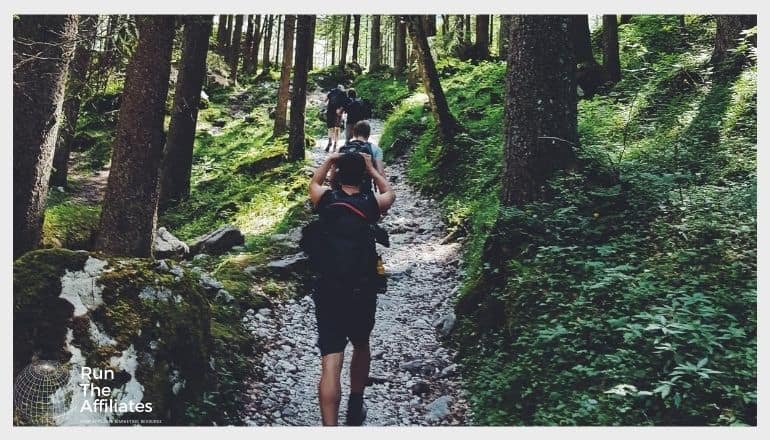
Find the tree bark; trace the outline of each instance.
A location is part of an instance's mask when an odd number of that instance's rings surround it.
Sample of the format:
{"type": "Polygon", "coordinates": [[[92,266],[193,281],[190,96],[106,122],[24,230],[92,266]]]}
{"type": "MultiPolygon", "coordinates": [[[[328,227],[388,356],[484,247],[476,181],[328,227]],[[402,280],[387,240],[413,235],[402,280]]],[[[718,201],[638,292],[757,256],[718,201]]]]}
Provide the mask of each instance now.
{"type": "Polygon", "coordinates": [[[475,59],[489,59],[489,29],[490,15],[477,15],[476,18],[475,35],[476,33],[475,50],[475,59]]]}
{"type": "Polygon", "coordinates": [[[233,23],[233,15],[227,15],[225,27],[225,41],[223,55],[228,66],[230,62],[231,48],[232,39],[233,23]]]}
{"type": "Polygon", "coordinates": [[[500,199],[503,206],[520,206],[528,202],[540,199],[544,194],[544,185],[556,170],[567,169],[575,165],[576,158],[573,148],[578,143],[577,126],[577,100],[575,80],[575,60],[568,28],[569,16],[535,15],[515,16],[512,23],[511,44],[507,63],[504,140],[504,165],[500,199]]]}
{"type": "Polygon", "coordinates": [[[250,70],[253,63],[252,58],[252,46],[253,44],[255,31],[254,30],[254,15],[249,14],[251,15],[247,15],[247,27],[245,35],[244,42],[242,46],[242,55],[243,59],[242,66],[242,72],[247,75],[250,70]]]}
{"type": "Polygon", "coordinates": [[[394,71],[396,75],[401,76],[405,73],[407,56],[406,39],[406,23],[400,16],[395,16],[394,19],[396,22],[394,31],[394,71]]]}
{"type": "Polygon", "coordinates": [[[217,29],[217,50],[220,54],[224,53],[225,42],[226,38],[226,26],[227,16],[223,14],[218,16],[217,29]]]}
{"type": "Polygon", "coordinates": [[[309,54],[308,53],[309,58],[308,65],[308,71],[314,70],[314,55],[316,28],[316,15],[312,15],[313,19],[311,20],[310,27],[310,39],[312,43],[309,54]]]}
{"type": "Polygon", "coordinates": [[[96,249],[110,255],[120,255],[142,257],[152,256],[152,245],[155,231],[158,196],[158,177],[163,145],[163,128],[174,28],[174,16],[164,15],[137,16],[136,20],[139,33],[138,44],[126,70],[125,84],[113,146],[112,164],[105,195],[99,228],[96,239],[96,249]]]}
{"type": "Polygon", "coordinates": [[[461,47],[465,42],[465,15],[456,15],[454,23],[455,41],[455,47],[461,47]]]}
{"type": "Polygon", "coordinates": [[[360,27],[361,15],[353,15],[353,27],[354,29],[353,33],[352,56],[351,58],[353,63],[358,63],[359,41],[360,31],[360,27]]]}
{"type": "Polygon", "coordinates": [[[757,25],[756,16],[744,15],[716,15],[716,30],[715,43],[710,62],[715,65],[722,63],[727,57],[732,49],[737,47],[738,40],[741,36],[741,31],[757,25]]]}
{"type": "Polygon", "coordinates": [[[464,32],[464,41],[469,44],[471,43],[471,15],[466,14],[464,20],[465,31],[464,32]]]}
{"type": "Polygon", "coordinates": [[[305,159],[305,111],[307,96],[307,84],[309,65],[313,46],[312,29],[315,15],[299,15],[297,21],[296,47],[295,62],[291,102],[289,144],[288,156],[290,161],[300,161],[305,159]]]}
{"type": "Polygon", "coordinates": [[[51,175],[50,186],[67,187],[68,167],[72,139],[75,133],[80,110],[81,101],[85,91],[86,81],[92,58],[92,48],[96,38],[96,30],[98,22],[98,15],[79,16],[78,39],[73,59],[70,64],[62,115],[53,161],[53,171],[51,175]]]}
{"type": "Polygon", "coordinates": [[[263,72],[267,72],[270,67],[270,49],[272,37],[272,31],[274,19],[274,15],[268,15],[266,19],[266,29],[264,41],[263,54],[263,65],[262,63],[263,72]]]}
{"type": "Polygon", "coordinates": [[[508,49],[509,51],[509,42],[511,22],[512,18],[511,15],[500,15],[500,24],[498,46],[498,54],[499,58],[504,60],[507,59],[508,49]]]}
{"type": "Polygon", "coordinates": [[[617,17],[613,14],[603,16],[602,41],[603,39],[603,64],[607,77],[610,82],[615,83],[619,81],[621,77],[619,53],[618,30],[617,17]]]}
{"type": "Polygon", "coordinates": [[[159,204],[161,210],[189,196],[193,150],[201,91],[206,75],[206,58],[213,19],[209,16],[185,16],[181,59],[179,65],[179,71],[176,84],[170,122],[162,164],[159,204]]]}
{"type": "Polygon", "coordinates": [[[281,49],[281,40],[282,24],[282,20],[285,18],[281,15],[278,15],[278,20],[276,30],[276,47],[274,64],[279,66],[279,56],[281,49]]]}
{"type": "Polygon", "coordinates": [[[625,24],[630,23],[631,19],[632,19],[633,15],[621,15],[619,24],[625,24]]]}
{"type": "Polygon", "coordinates": [[[293,56],[294,39],[296,15],[287,15],[284,17],[283,34],[283,39],[284,45],[280,82],[278,92],[278,100],[276,108],[276,112],[273,135],[277,136],[287,131],[287,121],[286,117],[289,94],[289,88],[293,56]]]}
{"type": "Polygon", "coordinates": [[[429,37],[437,35],[437,30],[436,15],[422,15],[424,29],[427,37],[429,37]]]}
{"type": "Polygon", "coordinates": [[[573,15],[570,25],[571,38],[573,42],[575,50],[575,60],[577,64],[584,63],[596,63],[592,50],[589,24],[588,19],[588,15],[573,15]]]}
{"type": "Polygon", "coordinates": [[[264,27],[262,24],[261,15],[256,15],[254,21],[254,35],[251,48],[251,63],[250,67],[247,72],[252,75],[256,73],[257,66],[259,63],[258,56],[259,58],[259,51],[261,46],[262,36],[264,32],[264,27]]]}
{"type": "Polygon", "coordinates": [[[459,125],[451,113],[443,91],[430,49],[426,33],[423,27],[423,22],[420,16],[412,15],[406,17],[409,33],[413,44],[416,49],[422,77],[426,93],[428,95],[431,107],[441,139],[446,143],[450,142],[459,131],[459,125]]]}
{"type": "Polygon", "coordinates": [[[381,15],[373,15],[371,23],[370,44],[370,54],[369,71],[371,72],[379,68],[381,63],[381,36],[380,32],[381,20],[381,15]]]}
{"type": "Polygon", "coordinates": [[[351,22],[351,15],[345,15],[343,21],[343,26],[341,34],[341,41],[339,65],[343,69],[347,61],[347,51],[348,47],[350,30],[351,22]]]}
{"type": "Polygon", "coordinates": [[[13,21],[13,130],[13,226],[13,258],[39,246],[49,181],[56,141],[59,128],[65,91],[67,71],[75,51],[78,23],[77,15],[22,15],[13,21]]]}
{"type": "Polygon", "coordinates": [[[237,15],[234,21],[234,25],[232,41],[230,51],[230,79],[234,88],[237,84],[238,64],[240,58],[241,42],[241,38],[243,23],[243,15],[237,15]]]}

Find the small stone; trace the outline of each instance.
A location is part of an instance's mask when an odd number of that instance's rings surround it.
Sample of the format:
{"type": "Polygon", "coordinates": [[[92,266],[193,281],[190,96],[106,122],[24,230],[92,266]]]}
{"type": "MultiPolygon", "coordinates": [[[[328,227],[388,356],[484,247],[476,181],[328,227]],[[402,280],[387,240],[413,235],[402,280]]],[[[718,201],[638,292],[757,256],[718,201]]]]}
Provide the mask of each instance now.
{"type": "Polygon", "coordinates": [[[425,407],[428,412],[426,415],[426,420],[431,421],[437,421],[445,417],[450,414],[450,410],[449,406],[452,402],[451,396],[444,395],[436,399],[425,407]]]}
{"type": "Polygon", "coordinates": [[[247,266],[244,270],[244,274],[245,273],[252,276],[256,274],[257,270],[257,266],[253,265],[249,265],[251,266],[247,266]]]}
{"type": "Polygon", "coordinates": [[[428,383],[424,381],[417,381],[410,386],[410,390],[413,394],[418,395],[422,395],[428,392],[430,388],[428,383]]]}
{"type": "Polygon", "coordinates": [[[198,254],[193,257],[193,261],[199,261],[210,258],[208,257],[210,256],[204,253],[200,253],[202,254],[198,254]]]}
{"type": "Polygon", "coordinates": [[[458,364],[451,364],[440,371],[440,377],[448,377],[453,375],[457,373],[458,368],[458,364]]]}
{"type": "Polygon", "coordinates": [[[271,309],[267,308],[260,308],[257,313],[262,316],[269,317],[272,313],[271,309]]]}

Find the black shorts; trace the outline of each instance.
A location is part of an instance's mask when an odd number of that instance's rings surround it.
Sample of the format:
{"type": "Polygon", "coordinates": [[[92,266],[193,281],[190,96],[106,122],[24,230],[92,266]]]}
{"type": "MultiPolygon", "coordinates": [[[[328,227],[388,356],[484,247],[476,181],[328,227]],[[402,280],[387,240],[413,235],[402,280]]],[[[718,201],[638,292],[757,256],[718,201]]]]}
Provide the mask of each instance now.
{"type": "Polygon", "coordinates": [[[320,286],[313,294],[318,333],[317,345],[323,356],[327,354],[344,352],[348,340],[357,348],[368,345],[370,334],[374,326],[376,307],[376,293],[373,288],[357,289],[344,289],[332,286],[320,286]]]}
{"type": "Polygon", "coordinates": [[[337,115],[336,111],[327,108],[326,115],[326,127],[330,128],[341,127],[341,116],[337,115]]]}

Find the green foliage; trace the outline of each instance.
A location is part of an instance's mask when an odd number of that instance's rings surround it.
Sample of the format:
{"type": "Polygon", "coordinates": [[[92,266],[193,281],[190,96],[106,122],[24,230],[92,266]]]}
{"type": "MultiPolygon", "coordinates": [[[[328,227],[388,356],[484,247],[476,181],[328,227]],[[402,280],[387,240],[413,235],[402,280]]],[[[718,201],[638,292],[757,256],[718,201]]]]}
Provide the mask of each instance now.
{"type": "Polygon", "coordinates": [[[384,118],[404,99],[411,95],[403,81],[394,77],[391,69],[385,68],[372,73],[368,73],[360,76],[354,82],[353,86],[356,90],[359,97],[369,100],[372,104],[373,108],[373,116],[379,118],[384,118]]]}
{"type": "Polygon", "coordinates": [[[43,247],[62,247],[70,249],[90,249],[93,235],[98,225],[101,209],[100,205],[93,205],[67,200],[57,203],[52,203],[49,196],[49,202],[45,212],[42,241],[43,247]]]}

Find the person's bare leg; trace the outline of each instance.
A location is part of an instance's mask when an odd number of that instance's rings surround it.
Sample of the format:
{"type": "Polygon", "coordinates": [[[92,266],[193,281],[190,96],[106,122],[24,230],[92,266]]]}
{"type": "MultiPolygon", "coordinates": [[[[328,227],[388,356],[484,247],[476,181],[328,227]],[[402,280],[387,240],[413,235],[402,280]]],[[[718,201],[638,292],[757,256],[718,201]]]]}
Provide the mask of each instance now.
{"type": "Polygon", "coordinates": [[[340,130],[338,125],[337,127],[333,128],[334,132],[333,151],[335,151],[336,152],[338,144],[340,130]]]}
{"type": "Polygon", "coordinates": [[[350,378],[351,394],[362,394],[368,380],[370,365],[370,348],[368,344],[360,344],[354,348],[352,355],[350,369],[350,378]]]}
{"type": "Polygon", "coordinates": [[[336,426],[338,423],[338,418],[339,406],[341,398],[341,387],[340,382],[341,370],[343,365],[344,353],[333,353],[322,356],[322,367],[321,378],[318,385],[319,400],[322,419],[323,426],[336,426]]]}

